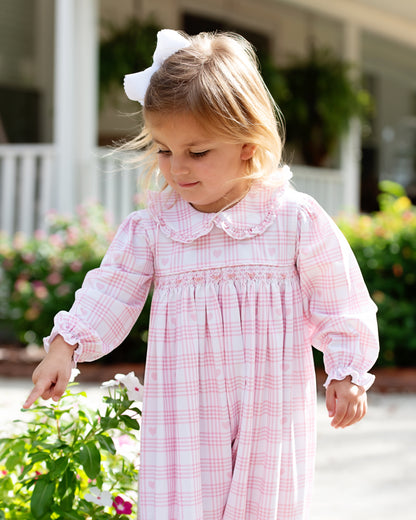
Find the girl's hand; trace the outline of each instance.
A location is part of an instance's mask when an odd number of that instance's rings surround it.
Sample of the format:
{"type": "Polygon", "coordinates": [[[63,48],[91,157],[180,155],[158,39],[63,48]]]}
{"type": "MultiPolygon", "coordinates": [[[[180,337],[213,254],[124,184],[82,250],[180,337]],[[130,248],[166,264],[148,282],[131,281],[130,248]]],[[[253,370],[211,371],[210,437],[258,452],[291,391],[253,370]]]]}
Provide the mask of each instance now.
{"type": "Polygon", "coordinates": [[[335,428],[344,428],[353,424],[361,420],[367,412],[367,394],[363,387],[353,384],[349,375],[348,377],[341,381],[337,380],[332,380],[327,388],[326,395],[326,405],[329,413],[329,417],[332,417],[331,425],[335,428]]]}
{"type": "Polygon", "coordinates": [[[35,385],[23,406],[26,410],[40,397],[46,400],[50,398],[57,402],[65,391],[70,378],[73,365],[73,353],[77,346],[66,343],[61,336],[57,336],[50,346],[49,352],[46,356],[33,372],[32,380],[35,385]]]}

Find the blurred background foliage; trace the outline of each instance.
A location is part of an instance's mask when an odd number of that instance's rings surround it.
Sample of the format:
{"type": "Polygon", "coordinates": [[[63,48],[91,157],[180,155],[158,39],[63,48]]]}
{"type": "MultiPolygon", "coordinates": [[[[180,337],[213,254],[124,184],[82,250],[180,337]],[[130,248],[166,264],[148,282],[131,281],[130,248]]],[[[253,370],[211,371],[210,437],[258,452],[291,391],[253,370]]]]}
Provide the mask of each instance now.
{"type": "MultiPolygon", "coordinates": [[[[30,343],[41,345],[43,336],[49,335],[53,318],[57,311],[70,308],[76,291],[80,286],[87,271],[98,266],[114,233],[113,229],[100,206],[91,205],[80,209],[74,218],[65,218],[59,215],[50,215],[50,236],[38,234],[32,240],[26,240],[18,234],[12,240],[3,235],[0,239],[0,271],[1,279],[0,308],[1,330],[6,330],[23,345],[30,343]]],[[[380,210],[372,215],[340,216],[338,223],[348,240],[357,258],[370,293],[379,308],[378,319],[380,333],[381,351],[378,366],[416,367],[416,210],[399,185],[386,181],[381,183],[380,210]]],[[[140,318],[121,348],[117,349],[105,362],[121,361],[140,362],[145,360],[150,303],[150,296],[140,318]]]]}
{"type": "MultiPolygon", "coordinates": [[[[1,283],[0,298],[0,342],[18,342],[22,345],[33,344],[42,345],[42,339],[50,333],[55,314],[60,310],[69,310],[73,302],[76,290],[80,288],[87,272],[92,269],[98,267],[114,235],[114,230],[101,205],[80,206],[75,217],[66,217],[56,214],[49,215],[49,234],[37,233],[34,238],[28,239],[19,234],[11,239],[4,235],[0,235],[0,279],[1,283]]],[[[148,321],[151,301],[147,301],[143,312],[122,348],[105,360],[109,362],[119,359],[135,362],[144,360],[146,350],[148,321]]]]}
{"type": "Polygon", "coordinates": [[[370,293],[379,308],[378,318],[381,347],[381,354],[378,364],[385,366],[416,366],[416,208],[406,196],[404,188],[389,181],[382,181],[380,185],[379,205],[381,210],[371,215],[363,215],[347,218],[339,218],[338,223],[348,240],[357,258],[370,293]]]}

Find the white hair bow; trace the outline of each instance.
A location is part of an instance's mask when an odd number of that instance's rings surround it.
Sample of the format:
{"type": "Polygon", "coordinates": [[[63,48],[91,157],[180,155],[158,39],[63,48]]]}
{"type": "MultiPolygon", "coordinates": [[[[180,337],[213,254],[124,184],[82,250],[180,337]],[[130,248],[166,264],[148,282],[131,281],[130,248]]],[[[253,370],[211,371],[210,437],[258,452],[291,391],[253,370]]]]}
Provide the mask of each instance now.
{"type": "Polygon", "coordinates": [[[166,59],[183,48],[190,46],[190,42],[176,31],[168,29],[163,29],[157,33],[157,45],[153,57],[153,64],[148,68],[139,72],[126,75],[124,79],[124,89],[129,99],[143,104],[146,92],[150,82],[151,77],[160,67],[166,59]]]}

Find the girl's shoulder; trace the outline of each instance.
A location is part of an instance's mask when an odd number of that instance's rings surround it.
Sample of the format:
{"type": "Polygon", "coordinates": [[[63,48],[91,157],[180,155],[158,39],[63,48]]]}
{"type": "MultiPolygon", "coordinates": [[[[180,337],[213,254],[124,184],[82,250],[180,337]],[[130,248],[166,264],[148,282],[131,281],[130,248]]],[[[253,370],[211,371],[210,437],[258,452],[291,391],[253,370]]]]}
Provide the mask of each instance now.
{"type": "Polygon", "coordinates": [[[120,227],[148,228],[148,227],[153,225],[153,220],[147,208],[141,209],[131,212],[123,221],[120,227]]]}
{"type": "Polygon", "coordinates": [[[325,211],[316,200],[308,194],[297,190],[295,185],[291,185],[282,194],[280,202],[280,206],[281,210],[285,209],[293,211],[301,217],[306,217],[304,218],[312,217],[316,214],[325,211]]]}
{"type": "Polygon", "coordinates": [[[151,217],[147,209],[141,209],[132,212],[124,219],[118,228],[117,233],[118,237],[125,237],[126,240],[133,240],[141,237],[147,240],[152,236],[153,232],[156,228],[156,225],[154,221],[151,217]]]}

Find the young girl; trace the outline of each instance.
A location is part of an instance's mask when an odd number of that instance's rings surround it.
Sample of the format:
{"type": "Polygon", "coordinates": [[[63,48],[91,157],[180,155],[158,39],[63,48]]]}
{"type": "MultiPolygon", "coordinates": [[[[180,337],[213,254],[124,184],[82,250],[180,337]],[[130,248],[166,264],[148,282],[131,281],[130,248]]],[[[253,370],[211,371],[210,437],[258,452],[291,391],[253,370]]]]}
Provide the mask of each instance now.
{"type": "Polygon", "coordinates": [[[149,195],[148,209],[132,213],[121,226],[99,269],[89,272],[70,312],[58,312],[51,336],[46,339],[47,356],[33,374],[35,386],[24,407],[29,407],[37,397],[59,399],[66,387],[73,361],[91,361],[109,352],[125,338],[140,313],[151,285],[153,292],[143,406],[139,506],[142,520],[303,520],[308,518],[315,452],[315,380],[311,344],[323,351],[327,374],[327,407],[334,427],[346,427],[360,420],[366,412],[366,390],[374,379],[367,372],[377,358],[378,346],[375,311],[350,248],[332,220],[312,198],[297,192],[289,185],[290,170],[281,166],[281,145],[274,105],[259,75],[253,50],[243,38],[229,34],[201,34],[192,38],[166,29],[160,32],[152,68],[126,77],[125,86],[127,95],[143,104],[144,129],[134,144],[156,158],[165,189],[149,195]]]}

